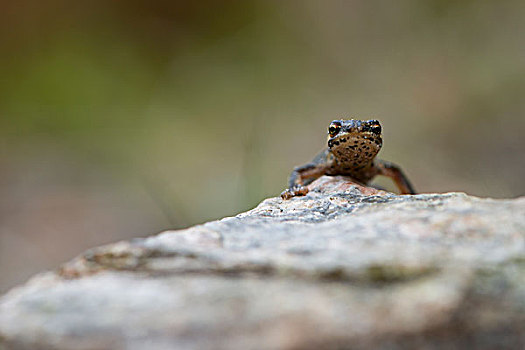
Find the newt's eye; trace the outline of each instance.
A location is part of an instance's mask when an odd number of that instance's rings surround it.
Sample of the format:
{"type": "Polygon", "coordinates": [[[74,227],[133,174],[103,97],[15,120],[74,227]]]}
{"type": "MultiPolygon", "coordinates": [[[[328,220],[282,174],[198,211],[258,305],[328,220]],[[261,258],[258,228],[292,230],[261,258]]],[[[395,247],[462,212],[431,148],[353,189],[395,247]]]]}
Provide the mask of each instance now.
{"type": "Polygon", "coordinates": [[[374,133],[377,134],[381,134],[381,128],[380,124],[374,124],[370,126],[370,130],[374,133]]]}
{"type": "Polygon", "coordinates": [[[338,122],[332,122],[329,127],[328,129],[330,136],[330,137],[334,137],[339,132],[341,128],[341,124],[338,122]]]}

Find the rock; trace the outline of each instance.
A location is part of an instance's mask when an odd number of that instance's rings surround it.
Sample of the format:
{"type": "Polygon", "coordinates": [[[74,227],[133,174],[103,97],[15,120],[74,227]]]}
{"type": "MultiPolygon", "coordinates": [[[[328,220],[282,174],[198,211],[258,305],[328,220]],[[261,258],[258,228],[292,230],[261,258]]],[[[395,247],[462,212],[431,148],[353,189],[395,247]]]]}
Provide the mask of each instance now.
{"type": "Polygon", "coordinates": [[[53,272],[44,272],[0,298],[0,348],[43,349],[314,349],[320,348],[437,349],[447,348],[512,349],[524,348],[525,337],[525,198],[504,200],[482,199],[459,193],[401,196],[352,184],[340,177],[323,177],[310,185],[310,194],[286,201],[272,197],[246,213],[182,230],[165,232],[155,236],[94,248],[53,272]]]}

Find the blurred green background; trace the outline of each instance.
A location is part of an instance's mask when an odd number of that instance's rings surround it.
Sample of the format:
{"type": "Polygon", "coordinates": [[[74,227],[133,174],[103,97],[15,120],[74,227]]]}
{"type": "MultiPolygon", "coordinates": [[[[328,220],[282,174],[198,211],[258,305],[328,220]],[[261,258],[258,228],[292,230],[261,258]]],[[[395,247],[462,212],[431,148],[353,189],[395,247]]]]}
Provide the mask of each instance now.
{"type": "Polygon", "coordinates": [[[510,197],[525,195],[525,6],[523,1],[427,1],[411,0],[389,1],[118,1],[0,1],[0,291],[4,291],[42,269],[53,268],[87,248],[113,241],[151,234],[165,229],[179,228],[248,210],[265,197],[278,195],[285,187],[291,167],[308,162],[325,144],[327,123],[338,117],[375,118],[382,120],[385,137],[381,157],[402,165],[420,192],[464,191],[477,196],[510,197]]]}

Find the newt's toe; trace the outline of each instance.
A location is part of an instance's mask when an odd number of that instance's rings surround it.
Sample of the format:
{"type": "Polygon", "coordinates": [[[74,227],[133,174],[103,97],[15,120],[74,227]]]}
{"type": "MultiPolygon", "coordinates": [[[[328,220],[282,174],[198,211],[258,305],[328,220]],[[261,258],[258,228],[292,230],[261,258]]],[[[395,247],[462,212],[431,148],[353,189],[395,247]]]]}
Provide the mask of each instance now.
{"type": "Polygon", "coordinates": [[[293,197],[298,196],[302,196],[306,195],[309,191],[307,187],[303,186],[298,186],[300,187],[295,187],[292,189],[287,189],[281,193],[281,197],[283,200],[287,200],[292,198],[293,197]]]}

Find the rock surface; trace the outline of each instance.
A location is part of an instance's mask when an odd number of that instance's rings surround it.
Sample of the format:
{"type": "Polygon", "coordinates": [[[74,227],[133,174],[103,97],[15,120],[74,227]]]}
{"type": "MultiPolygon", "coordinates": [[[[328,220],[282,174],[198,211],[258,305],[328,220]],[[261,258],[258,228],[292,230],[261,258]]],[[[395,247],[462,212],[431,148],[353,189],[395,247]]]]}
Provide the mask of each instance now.
{"type": "Polygon", "coordinates": [[[323,177],[310,185],[311,191],[307,196],[285,201],[275,197],[265,200],[255,209],[235,216],[178,231],[168,231],[151,237],[94,248],[55,271],[40,274],[0,298],[0,349],[315,349],[319,348],[440,349],[444,348],[517,349],[525,345],[525,198],[506,200],[479,199],[459,193],[400,196],[351,184],[339,177],[323,177]]]}

